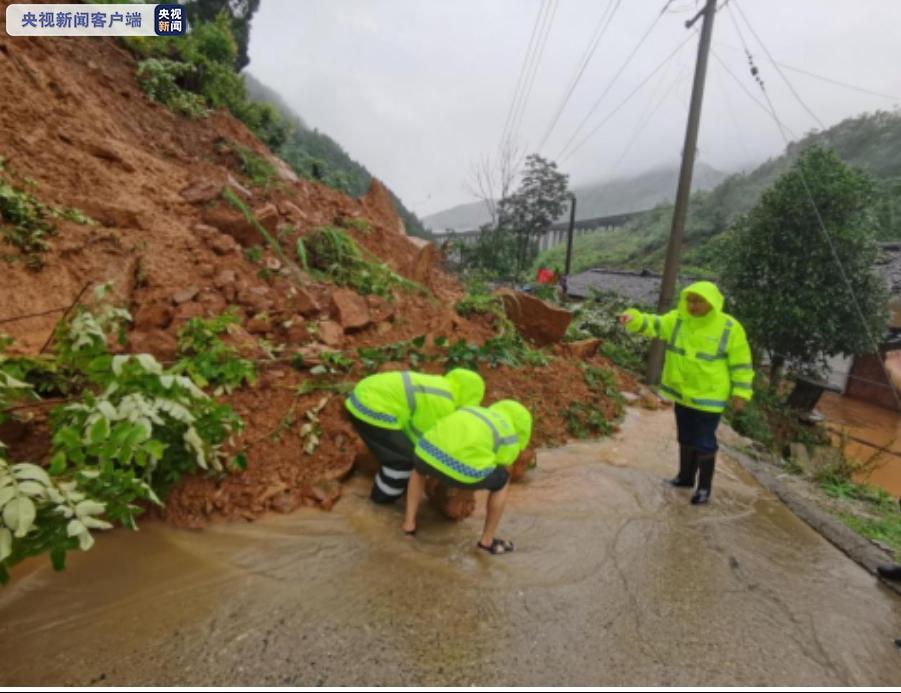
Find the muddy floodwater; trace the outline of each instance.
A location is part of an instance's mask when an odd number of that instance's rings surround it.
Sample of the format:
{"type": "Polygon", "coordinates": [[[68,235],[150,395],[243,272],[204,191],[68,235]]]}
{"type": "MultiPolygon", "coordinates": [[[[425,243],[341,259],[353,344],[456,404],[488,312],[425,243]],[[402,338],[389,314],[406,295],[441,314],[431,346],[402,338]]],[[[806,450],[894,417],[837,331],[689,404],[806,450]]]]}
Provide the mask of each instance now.
{"type": "Polygon", "coordinates": [[[836,445],[843,445],[845,455],[857,463],[866,466],[866,471],[858,474],[854,481],[875,485],[883,488],[894,496],[901,497],[901,415],[897,412],[862,401],[826,392],[821,398],[817,407],[826,417],[836,445]]]}
{"type": "Polygon", "coordinates": [[[400,533],[401,508],[373,507],[367,500],[369,479],[353,478],[334,511],[305,510],[248,524],[221,524],[193,533],[148,523],[136,537],[123,531],[105,534],[90,553],[72,555],[66,573],[56,574],[42,561],[22,566],[11,585],[0,590],[0,685],[37,685],[575,685],[901,685],[901,654],[892,641],[901,635],[901,599],[796,518],[731,460],[720,458],[710,507],[690,507],[690,492],[668,488],[660,480],[674,471],[676,453],[671,412],[630,412],[621,433],[611,440],[544,452],[527,482],[513,488],[499,535],[516,541],[516,552],[495,558],[474,549],[482,514],[453,525],[424,509],[415,541],[400,533]]]}

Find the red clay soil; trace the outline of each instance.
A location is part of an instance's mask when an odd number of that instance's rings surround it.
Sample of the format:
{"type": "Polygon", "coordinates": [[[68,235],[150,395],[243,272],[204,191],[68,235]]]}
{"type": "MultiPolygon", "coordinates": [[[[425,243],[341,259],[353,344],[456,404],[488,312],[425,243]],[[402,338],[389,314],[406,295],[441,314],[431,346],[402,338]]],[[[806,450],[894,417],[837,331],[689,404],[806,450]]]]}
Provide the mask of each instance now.
{"type": "MultiPolygon", "coordinates": [[[[85,285],[112,281],[116,298],[135,316],[127,350],[152,352],[163,360],[173,359],[178,328],[190,317],[216,315],[231,304],[239,308],[243,331],[231,338],[246,352],[261,358],[258,337],[288,351],[328,346],[343,349],[392,343],[425,334],[481,342],[494,334],[488,320],[460,318],[452,306],[463,293],[457,281],[441,269],[437,251],[409,239],[383,185],[374,180],[367,195],[357,200],[311,181],[299,180],[238,121],[222,110],[198,121],[184,118],[149,100],[136,83],[136,60],[111,39],[58,39],[51,41],[6,36],[3,17],[8,2],[0,2],[0,156],[5,160],[5,178],[20,188],[33,181],[31,191],[42,203],[79,209],[100,223],[88,227],[60,220],[42,271],[31,271],[20,262],[0,264],[0,319],[29,315],[70,305],[85,285]],[[291,271],[267,249],[261,266],[246,259],[243,247],[263,243],[256,231],[220,199],[224,185],[236,191],[269,231],[293,227],[282,237],[284,252],[292,258],[296,239],[319,227],[366,219],[367,231],[349,231],[357,241],[401,275],[425,284],[431,296],[398,293],[394,302],[372,297],[365,298],[369,317],[345,332],[340,323],[343,313],[333,302],[334,285],[306,281],[299,291],[291,271]],[[229,145],[233,143],[252,150],[277,164],[283,177],[267,189],[251,187],[229,145]]],[[[304,504],[330,508],[340,495],[340,480],[350,474],[358,447],[337,395],[321,411],[320,447],[311,455],[303,453],[299,417],[326,396],[320,392],[297,398],[294,390],[306,375],[278,362],[265,367],[258,384],[226,398],[246,421],[245,435],[235,445],[249,450],[247,471],[187,479],[169,495],[165,516],[182,526],[201,526],[214,517],[251,519],[271,510],[288,512],[304,504]]],[[[561,412],[570,401],[588,401],[590,395],[575,358],[560,356],[548,368],[485,370],[489,401],[509,396],[522,400],[536,415],[535,445],[559,444],[567,438],[561,412]]],[[[61,313],[57,313],[3,324],[22,353],[34,353],[45,343],[61,313]]],[[[34,421],[11,447],[13,458],[47,459],[46,410],[36,409],[34,421]]]]}

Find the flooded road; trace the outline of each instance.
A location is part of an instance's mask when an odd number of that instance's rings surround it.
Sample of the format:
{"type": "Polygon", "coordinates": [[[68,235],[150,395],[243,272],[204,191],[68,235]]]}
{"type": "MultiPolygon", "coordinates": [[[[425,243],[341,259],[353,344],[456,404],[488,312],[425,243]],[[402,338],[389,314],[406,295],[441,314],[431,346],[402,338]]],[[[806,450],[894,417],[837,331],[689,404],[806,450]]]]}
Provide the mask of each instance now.
{"type": "Polygon", "coordinates": [[[901,497],[901,413],[862,401],[826,391],[816,407],[826,416],[828,426],[834,433],[834,445],[842,445],[841,437],[845,435],[844,450],[848,458],[868,467],[868,471],[857,475],[855,481],[881,487],[896,497],[901,497]]]}
{"type": "Polygon", "coordinates": [[[527,483],[513,487],[500,534],[517,542],[514,554],[492,557],[473,549],[483,515],[452,525],[423,508],[415,541],[400,534],[401,508],[372,507],[367,500],[369,479],[355,478],[332,513],[305,510],[248,524],[217,525],[197,534],[149,524],[135,537],[122,532],[105,535],[90,553],[73,555],[66,573],[54,574],[43,562],[19,572],[12,585],[0,590],[0,651],[4,652],[1,685],[569,685],[901,685],[901,653],[892,642],[901,635],[901,600],[796,518],[731,460],[719,463],[710,507],[689,506],[690,492],[664,487],[661,478],[674,472],[675,449],[672,412],[633,412],[615,439],[542,453],[527,483]]]}

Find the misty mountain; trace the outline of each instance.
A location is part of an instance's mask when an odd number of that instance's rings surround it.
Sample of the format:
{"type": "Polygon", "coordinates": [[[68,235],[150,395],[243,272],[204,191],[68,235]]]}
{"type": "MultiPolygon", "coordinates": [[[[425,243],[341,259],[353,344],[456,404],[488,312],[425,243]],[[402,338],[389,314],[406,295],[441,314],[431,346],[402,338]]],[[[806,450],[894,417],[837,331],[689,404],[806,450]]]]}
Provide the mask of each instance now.
{"type": "MultiPolygon", "coordinates": [[[[577,197],[577,220],[650,209],[674,201],[678,175],[678,165],[651,170],[634,177],[621,178],[576,186],[572,189],[577,197]]],[[[445,229],[466,230],[473,229],[489,221],[489,216],[482,201],[458,205],[422,218],[424,226],[434,231],[440,231],[445,229]]],[[[710,190],[729,175],[698,161],[693,178],[692,190],[710,190]]],[[[568,219],[569,211],[563,216],[568,219]]]]}

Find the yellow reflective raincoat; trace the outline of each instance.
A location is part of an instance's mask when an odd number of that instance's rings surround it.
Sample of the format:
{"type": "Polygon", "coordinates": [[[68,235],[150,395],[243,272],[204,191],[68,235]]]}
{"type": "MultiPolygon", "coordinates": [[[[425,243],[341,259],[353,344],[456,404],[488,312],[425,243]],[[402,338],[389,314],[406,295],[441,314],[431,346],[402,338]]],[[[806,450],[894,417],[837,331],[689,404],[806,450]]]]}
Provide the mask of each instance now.
{"type": "Polygon", "coordinates": [[[532,416],[522,404],[513,400],[502,400],[487,408],[479,407],[463,407],[440,421],[418,441],[415,453],[424,462],[446,475],[463,483],[475,484],[489,476],[497,466],[508,466],[514,463],[522,451],[528,446],[532,429],[532,416]]]}
{"type": "Polygon", "coordinates": [[[750,350],[743,327],[737,320],[722,311],[724,300],[718,288],[712,282],[702,281],[686,287],[681,293],[678,308],[662,316],[642,313],[632,308],[626,311],[634,319],[625,325],[628,331],[663,340],[666,344],[665,364],[662,377],[661,394],[682,405],[707,412],[723,412],[731,396],[750,400],[752,396],[752,383],[754,375],[750,350]],[[689,293],[701,295],[713,308],[703,317],[695,317],[689,313],[686,300],[689,293]]]}
{"type": "Polygon", "coordinates": [[[431,428],[441,419],[463,406],[478,406],[484,397],[485,387],[483,379],[474,371],[458,368],[443,376],[429,375],[411,371],[381,373],[366,377],[357,384],[345,402],[345,406],[353,416],[376,427],[394,430],[403,430],[414,443],[423,433],[431,428]]]}

